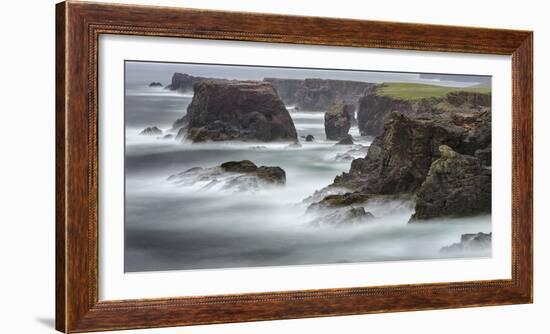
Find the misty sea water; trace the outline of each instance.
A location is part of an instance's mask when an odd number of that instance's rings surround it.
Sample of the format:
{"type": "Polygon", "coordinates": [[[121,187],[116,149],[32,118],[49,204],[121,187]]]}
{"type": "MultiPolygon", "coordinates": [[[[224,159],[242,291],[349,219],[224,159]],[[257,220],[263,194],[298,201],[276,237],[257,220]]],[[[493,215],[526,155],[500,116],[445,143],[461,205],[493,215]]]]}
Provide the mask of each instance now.
{"type": "MultiPolygon", "coordinates": [[[[192,98],[192,92],[180,93],[166,90],[161,87],[148,87],[146,83],[170,77],[173,72],[172,67],[165,74],[144,71],[142,76],[127,75],[125,107],[126,131],[125,164],[125,268],[126,272],[323,264],[382,261],[427,260],[453,256],[438,252],[443,247],[458,242],[463,233],[491,232],[491,217],[485,216],[410,224],[408,220],[414,211],[412,203],[406,200],[382,201],[369,201],[365,209],[380,218],[371,223],[350,225],[345,227],[315,226],[309,223],[314,218],[302,201],[316,191],[332,183],[334,177],[349,169],[350,162],[336,159],[337,154],[349,151],[350,146],[334,146],[335,141],[325,141],[323,111],[297,111],[287,105],[299,136],[314,135],[315,142],[301,141],[301,147],[288,147],[288,143],[223,142],[194,144],[173,139],[167,140],[152,136],[140,136],[139,132],[150,125],[169,131],[174,120],[183,116],[192,98]],[[249,159],[257,165],[278,166],[286,171],[286,186],[267,188],[254,192],[236,192],[203,189],[199,186],[178,186],[167,180],[170,175],[195,167],[213,167],[227,161],[249,159]]],[[[368,146],[373,138],[360,136],[357,127],[352,127],[351,132],[357,145],[368,146]]],[[[491,255],[490,250],[472,256],[486,257],[491,255]]]]}

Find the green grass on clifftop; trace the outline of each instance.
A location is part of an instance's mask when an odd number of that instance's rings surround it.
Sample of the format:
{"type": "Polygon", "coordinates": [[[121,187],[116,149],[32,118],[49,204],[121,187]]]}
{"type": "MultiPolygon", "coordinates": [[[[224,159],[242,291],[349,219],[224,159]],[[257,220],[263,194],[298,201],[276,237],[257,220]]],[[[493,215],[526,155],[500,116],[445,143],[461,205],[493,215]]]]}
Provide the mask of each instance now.
{"type": "Polygon", "coordinates": [[[491,87],[449,87],[434,85],[411,83],[384,83],[381,87],[377,89],[377,94],[404,100],[416,100],[424,98],[437,97],[443,97],[451,92],[462,91],[482,93],[486,94],[491,92],[491,87]]]}

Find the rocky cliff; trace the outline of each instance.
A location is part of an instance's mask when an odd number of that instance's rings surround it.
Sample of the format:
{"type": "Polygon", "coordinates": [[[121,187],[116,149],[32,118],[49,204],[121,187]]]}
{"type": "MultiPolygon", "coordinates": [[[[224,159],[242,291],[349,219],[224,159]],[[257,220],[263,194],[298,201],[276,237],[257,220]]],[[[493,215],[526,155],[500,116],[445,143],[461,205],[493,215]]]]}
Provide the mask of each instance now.
{"type": "Polygon", "coordinates": [[[303,80],[271,78],[265,78],[264,81],[271,82],[286,105],[294,105],[297,109],[309,111],[315,110],[318,111],[324,111],[329,110],[330,106],[337,101],[340,100],[347,104],[356,104],[360,97],[373,91],[375,84],[365,82],[346,80],[316,79],[307,79],[303,80]]]}
{"type": "Polygon", "coordinates": [[[491,94],[487,94],[463,91],[450,92],[442,97],[430,97],[418,99],[412,99],[400,98],[384,95],[377,91],[385,85],[378,85],[374,91],[360,98],[358,104],[357,119],[358,117],[358,126],[361,134],[367,136],[377,136],[382,134],[384,130],[384,125],[388,120],[393,111],[397,111],[403,114],[412,116],[423,115],[427,116],[448,113],[457,113],[485,111],[490,110],[491,104],[491,94]]]}
{"type": "Polygon", "coordinates": [[[389,118],[392,111],[396,111],[402,114],[409,114],[413,113],[412,105],[409,101],[395,99],[393,98],[372,93],[373,94],[368,94],[359,99],[358,106],[357,119],[358,125],[361,135],[367,136],[376,136],[381,135],[384,129],[384,125],[389,118]]]}
{"type": "Polygon", "coordinates": [[[209,141],[237,140],[282,141],[297,141],[297,133],[293,122],[283,103],[270,83],[255,81],[233,81],[208,80],[199,82],[194,85],[194,97],[187,110],[187,138],[194,142],[209,141]]]}

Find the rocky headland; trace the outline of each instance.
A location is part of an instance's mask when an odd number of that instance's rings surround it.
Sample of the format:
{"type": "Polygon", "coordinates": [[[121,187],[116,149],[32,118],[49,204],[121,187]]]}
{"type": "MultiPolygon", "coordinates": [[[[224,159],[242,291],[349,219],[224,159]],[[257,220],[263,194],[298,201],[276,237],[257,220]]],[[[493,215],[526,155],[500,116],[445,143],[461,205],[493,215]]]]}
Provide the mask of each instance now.
{"type": "Polygon", "coordinates": [[[378,136],[383,133],[385,124],[391,116],[392,112],[396,111],[402,114],[412,116],[419,116],[423,115],[430,117],[434,115],[454,113],[479,112],[490,110],[491,104],[491,94],[467,91],[451,91],[445,93],[446,89],[442,88],[430,97],[428,93],[424,98],[420,89],[419,96],[410,96],[400,91],[396,93],[391,84],[382,84],[376,86],[374,90],[369,94],[365,95],[359,99],[357,115],[358,126],[361,134],[367,136],[378,136]]]}
{"type": "MultiPolygon", "coordinates": [[[[482,214],[489,214],[491,210],[491,124],[490,95],[467,92],[450,92],[443,97],[431,98],[424,98],[408,103],[416,106],[410,109],[404,108],[405,104],[401,99],[392,104],[390,98],[365,97],[362,101],[364,105],[368,99],[378,100],[379,104],[368,104],[381,114],[387,113],[382,132],[372,142],[365,157],[354,159],[349,170],[335,178],[333,183],[319,192],[329,189],[346,189],[347,192],[329,195],[312,204],[310,208],[326,207],[326,203],[337,202],[349,207],[349,199],[359,199],[365,204],[371,197],[384,196],[408,197],[414,202],[415,210],[410,222],[421,222],[435,218],[464,217],[482,214]]],[[[359,125],[362,122],[360,104],[359,125]]]]}
{"type": "Polygon", "coordinates": [[[193,76],[186,73],[177,73],[177,72],[172,75],[171,83],[164,88],[174,91],[185,92],[192,92],[195,84],[207,80],[224,80],[222,79],[207,78],[205,77],[193,76]]]}

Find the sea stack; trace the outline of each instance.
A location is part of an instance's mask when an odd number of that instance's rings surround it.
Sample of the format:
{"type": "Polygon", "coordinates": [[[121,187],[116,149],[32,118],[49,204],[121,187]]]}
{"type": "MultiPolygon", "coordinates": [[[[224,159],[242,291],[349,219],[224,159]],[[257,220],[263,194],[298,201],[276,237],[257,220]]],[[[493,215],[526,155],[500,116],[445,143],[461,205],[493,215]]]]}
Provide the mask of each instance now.
{"type": "Polygon", "coordinates": [[[346,137],[351,126],[351,123],[349,114],[346,110],[345,105],[342,101],[338,101],[333,104],[330,110],[326,112],[324,118],[325,130],[326,138],[329,140],[340,140],[346,137]]]}
{"type": "Polygon", "coordinates": [[[270,83],[257,81],[239,81],[233,80],[221,81],[208,80],[199,82],[194,85],[194,94],[193,99],[187,110],[188,123],[187,130],[187,138],[195,142],[235,140],[256,141],[289,141],[293,142],[297,141],[297,133],[291,117],[285,106],[270,83]]]}

